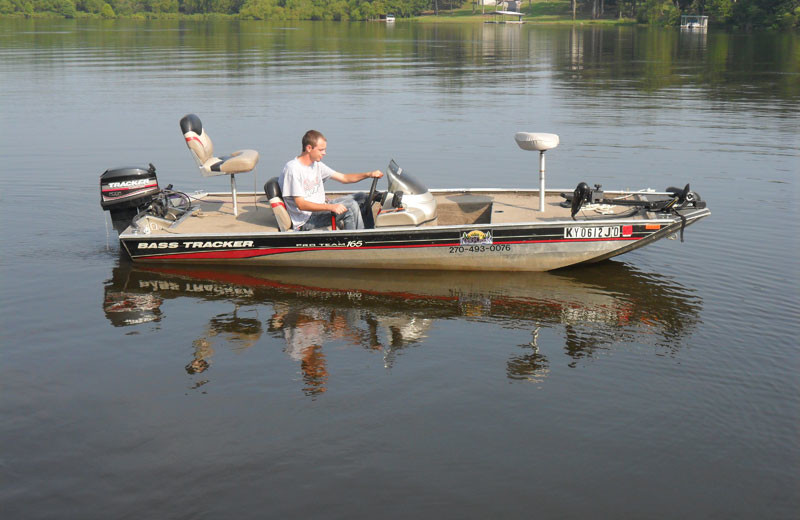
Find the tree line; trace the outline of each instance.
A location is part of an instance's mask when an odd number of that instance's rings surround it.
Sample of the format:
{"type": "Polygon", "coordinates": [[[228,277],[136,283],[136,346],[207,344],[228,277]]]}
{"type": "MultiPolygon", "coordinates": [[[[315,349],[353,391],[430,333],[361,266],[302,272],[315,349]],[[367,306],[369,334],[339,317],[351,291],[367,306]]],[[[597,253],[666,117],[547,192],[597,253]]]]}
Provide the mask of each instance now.
{"type": "MultiPolygon", "coordinates": [[[[667,25],[679,25],[681,14],[695,14],[709,16],[710,24],[748,29],[755,28],[789,29],[800,28],[800,0],[584,0],[583,7],[594,18],[606,17],[610,14],[635,19],[640,23],[667,25]]],[[[570,0],[575,3],[579,0],[570,0]]]]}
{"type": "MultiPolygon", "coordinates": [[[[70,18],[81,17],[137,17],[152,18],[188,15],[223,15],[245,19],[268,20],[370,20],[389,13],[401,18],[418,16],[427,13],[438,13],[463,7],[462,0],[0,0],[0,15],[35,16],[52,15],[70,18]]],[[[543,1],[523,0],[522,12],[534,17],[539,13],[554,14],[573,19],[623,19],[652,24],[678,25],[681,14],[695,14],[708,15],[712,25],[721,25],[748,28],[800,29],[800,0],[577,0],[543,1]]],[[[473,11],[480,10],[480,0],[475,0],[471,3],[473,11]]]]}

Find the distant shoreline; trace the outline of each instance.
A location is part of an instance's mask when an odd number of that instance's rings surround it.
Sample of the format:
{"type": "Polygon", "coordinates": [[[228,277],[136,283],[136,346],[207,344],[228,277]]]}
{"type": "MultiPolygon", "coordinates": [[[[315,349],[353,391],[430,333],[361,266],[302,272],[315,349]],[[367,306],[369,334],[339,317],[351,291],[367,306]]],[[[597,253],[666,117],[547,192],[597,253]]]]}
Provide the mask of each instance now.
{"type": "MultiPolygon", "coordinates": [[[[552,16],[527,16],[523,15],[522,20],[525,24],[569,25],[582,25],[586,24],[599,25],[648,25],[646,24],[640,24],[633,19],[624,18],[620,19],[589,19],[577,18],[573,20],[570,18],[566,19],[556,18],[552,16]]],[[[484,23],[493,15],[487,12],[486,14],[479,14],[468,16],[419,16],[406,19],[412,21],[430,23],[484,23]]]]}
{"type": "MultiPolygon", "coordinates": [[[[136,13],[128,15],[117,15],[110,17],[85,13],[79,13],[75,16],[69,17],[54,12],[40,12],[26,15],[19,13],[0,13],[0,19],[16,19],[45,20],[49,19],[100,20],[138,20],[142,21],[159,20],[200,21],[212,21],[216,20],[278,22],[321,21],[331,22],[336,20],[286,19],[274,19],[256,20],[248,18],[244,18],[238,14],[207,13],[199,14],[165,13],[136,13]]],[[[574,20],[550,15],[538,16],[523,15],[522,21],[526,24],[547,25],[648,25],[639,23],[634,19],[627,18],[617,19],[602,19],[578,18],[574,20]]],[[[466,24],[484,23],[493,16],[490,11],[485,14],[457,14],[423,15],[397,19],[396,23],[416,22],[421,23],[466,24]]],[[[369,22],[386,23],[381,20],[348,20],[357,23],[369,22]]]]}
{"type": "MultiPolygon", "coordinates": [[[[211,0],[201,5],[199,0],[153,0],[149,3],[131,3],[127,0],[36,0],[0,0],[0,17],[5,19],[148,20],[212,21],[217,20],[258,20],[273,23],[304,21],[374,21],[386,23],[388,5],[370,0],[296,0],[230,0],[232,4],[216,4],[211,0]],[[225,14],[212,11],[214,7],[224,10],[225,14]],[[133,11],[134,7],[153,11],[133,11]]],[[[576,12],[570,0],[523,0],[509,8],[522,15],[492,14],[497,6],[483,6],[462,0],[460,6],[434,13],[428,0],[421,4],[414,0],[397,0],[394,23],[454,24],[499,23],[577,26],[632,26],[679,27],[682,16],[694,12],[692,8],[681,9],[669,0],[622,3],[604,10],[603,3],[594,11],[600,18],[593,18],[587,2],[578,2],[576,12]]],[[[800,29],[800,9],[783,3],[766,8],[749,9],[762,0],[718,0],[731,9],[725,10],[721,4],[708,12],[709,27],[750,31],[756,29],[788,31],[800,29]],[[733,2],[740,7],[733,10],[733,2]]]]}

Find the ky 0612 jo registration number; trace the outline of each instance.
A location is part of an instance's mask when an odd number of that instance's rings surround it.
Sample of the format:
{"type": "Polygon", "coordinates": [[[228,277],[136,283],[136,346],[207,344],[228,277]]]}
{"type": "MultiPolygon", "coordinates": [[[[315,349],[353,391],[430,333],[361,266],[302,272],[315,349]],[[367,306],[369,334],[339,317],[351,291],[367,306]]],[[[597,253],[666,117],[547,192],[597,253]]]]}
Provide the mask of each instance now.
{"type": "Polygon", "coordinates": [[[621,236],[621,226],[597,226],[593,227],[564,227],[564,238],[577,239],[608,238],[617,238],[621,236]]]}

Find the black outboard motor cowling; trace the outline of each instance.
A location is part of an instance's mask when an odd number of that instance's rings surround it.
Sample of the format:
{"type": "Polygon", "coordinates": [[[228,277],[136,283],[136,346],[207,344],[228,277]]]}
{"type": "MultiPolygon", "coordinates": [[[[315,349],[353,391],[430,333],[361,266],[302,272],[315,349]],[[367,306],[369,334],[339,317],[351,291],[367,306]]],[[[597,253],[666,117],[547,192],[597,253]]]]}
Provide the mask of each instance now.
{"type": "Polygon", "coordinates": [[[129,226],[132,220],[138,212],[148,206],[157,196],[159,189],[155,168],[151,163],[148,168],[138,167],[123,167],[106,170],[100,177],[101,208],[110,212],[115,230],[120,233],[129,226]]]}

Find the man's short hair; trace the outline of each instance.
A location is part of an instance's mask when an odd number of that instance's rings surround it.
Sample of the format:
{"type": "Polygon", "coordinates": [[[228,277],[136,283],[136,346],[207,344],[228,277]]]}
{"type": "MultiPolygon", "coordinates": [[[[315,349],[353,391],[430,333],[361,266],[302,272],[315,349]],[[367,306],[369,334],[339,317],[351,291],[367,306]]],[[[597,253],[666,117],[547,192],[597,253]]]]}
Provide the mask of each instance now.
{"type": "Polygon", "coordinates": [[[305,152],[308,145],[315,149],[320,139],[325,139],[324,135],[320,132],[315,130],[308,130],[304,135],[302,139],[302,151],[305,152]]]}

